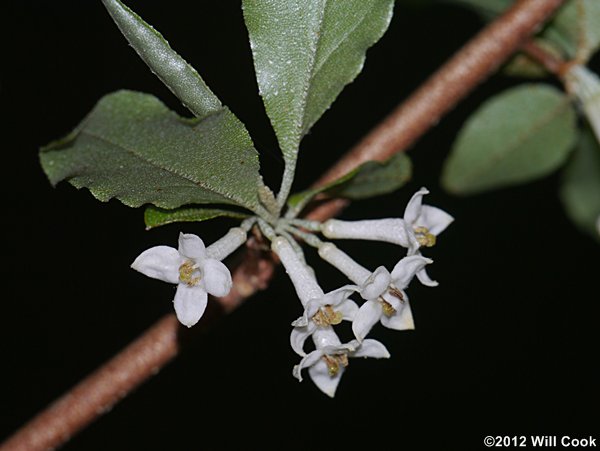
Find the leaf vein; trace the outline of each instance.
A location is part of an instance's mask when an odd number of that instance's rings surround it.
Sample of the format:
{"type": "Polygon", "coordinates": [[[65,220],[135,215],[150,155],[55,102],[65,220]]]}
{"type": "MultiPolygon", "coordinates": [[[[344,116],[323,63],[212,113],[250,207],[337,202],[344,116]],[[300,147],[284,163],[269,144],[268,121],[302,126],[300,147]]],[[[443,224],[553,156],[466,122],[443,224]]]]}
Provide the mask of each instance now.
{"type": "Polygon", "coordinates": [[[487,162],[487,164],[482,165],[470,174],[470,176],[466,176],[465,179],[470,180],[477,179],[482,173],[484,174],[489,171],[489,168],[495,166],[499,160],[503,159],[506,155],[511,154],[524,143],[541,128],[559,116],[569,104],[568,100],[561,101],[561,103],[544,115],[535,123],[523,133],[517,136],[506,148],[507,150],[501,154],[492,156],[487,162]]]}

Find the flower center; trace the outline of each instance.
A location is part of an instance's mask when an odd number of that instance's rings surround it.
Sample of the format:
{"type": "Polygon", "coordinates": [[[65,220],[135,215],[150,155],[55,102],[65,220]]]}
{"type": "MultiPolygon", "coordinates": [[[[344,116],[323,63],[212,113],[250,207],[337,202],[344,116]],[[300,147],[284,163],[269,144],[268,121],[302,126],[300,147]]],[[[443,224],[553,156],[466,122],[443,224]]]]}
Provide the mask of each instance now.
{"type": "Polygon", "coordinates": [[[186,284],[191,287],[196,286],[200,283],[201,278],[197,267],[192,260],[186,260],[179,268],[179,278],[181,282],[186,284]],[[195,273],[198,273],[198,275],[194,276],[195,273]]]}
{"type": "Polygon", "coordinates": [[[430,233],[426,227],[419,226],[421,227],[415,227],[414,230],[416,239],[421,246],[428,247],[433,247],[436,243],[436,236],[430,233]]]}
{"type": "Polygon", "coordinates": [[[339,373],[340,367],[347,367],[349,363],[348,360],[347,354],[337,354],[335,355],[324,355],[323,358],[326,363],[328,371],[329,376],[334,377],[339,373]]]}
{"type": "Polygon", "coordinates": [[[397,312],[395,308],[388,302],[382,297],[379,297],[379,302],[382,304],[383,312],[387,317],[391,317],[392,316],[397,312]]]}
{"type": "Polygon", "coordinates": [[[331,305],[326,305],[321,308],[313,315],[312,319],[318,326],[323,327],[331,325],[336,325],[342,322],[343,316],[341,312],[335,311],[331,305]]]}

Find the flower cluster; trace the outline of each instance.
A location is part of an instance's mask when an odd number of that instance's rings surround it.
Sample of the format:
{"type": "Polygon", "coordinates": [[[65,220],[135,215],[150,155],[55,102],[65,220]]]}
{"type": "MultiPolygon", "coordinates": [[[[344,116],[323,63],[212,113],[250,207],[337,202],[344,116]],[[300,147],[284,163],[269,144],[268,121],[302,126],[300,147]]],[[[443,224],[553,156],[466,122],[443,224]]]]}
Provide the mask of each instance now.
{"type": "Polygon", "coordinates": [[[340,270],[353,283],[325,294],[318,284],[312,270],[308,267],[286,239],[279,237],[272,241],[272,249],[279,257],[289,276],[304,307],[304,314],[292,323],[291,346],[302,358],[299,364],[294,367],[293,374],[302,381],[301,372],[305,367],[316,386],[329,396],[334,395],[342,375],[351,357],[389,358],[389,353],[383,344],[376,340],[366,338],[373,327],[379,323],[388,328],[398,330],[414,329],[414,324],[406,289],[415,276],[426,286],[437,286],[424,269],[433,261],[421,255],[420,248],[434,246],[437,237],[454,219],[440,209],[422,204],[422,197],[429,192],[423,188],[414,195],[406,207],[403,218],[355,221],[329,220],[320,225],[319,229],[323,236],[333,239],[358,239],[388,242],[407,248],[407,254],[389,272],[383,265],[372,271],[366,269],[332,243],[305,237],[306,242],[318,248],[319,256],[340,270]],[[351,321],[354,339],[345,344],[341,342],[333,327],[344,320],[351,321]],[[315,349],[307,354],[304,349],[305,342],[311,336],[315,349]],[[363,301],[360,307],[350,298],[353,294],[361,297],[363,301]]]}
{"type": "Polygon", "coordinates": [[[380,341],[366,337],[378,322],[389,329],[404,330],[415,328],[406,290],[414,276],[423,284],[429,286],[438,285],[426,272],[426,266],[433,261],[421,255],[421,248],[435,245],[437,237],[454,219],[440,209],[422,203],[422,197],[429,192],[422,187],[410,200],[402,218],[354,221],[329,220],[323,223],[282,217],[271,225],[261,218],[249,218],[239,227],[231,229],[224,237],[206,248],[200,238],[194,235],[180,234],[178,250],[164,246],[153,247],[142,253],[131,266],[149,277],[177,284],[174,302],[177,318],[189,328],[200,319],[206,306],[208,293],[214,296],[226,296],[232,285],[231,275],[221,261],[244,242],[250,228],[256,224],[271,243],[271,249],[279,258],[293,284],[303,307],[303,314],[293,322],[290,338],[291,347],[302,359],[293,369],[293,375],[301,381],[304,368],[318,388],[332,398],[351,357],[390,358],[390,353],[380,341]],[[370,272],[332,243],[321,240],[316,233],[331,239],[357,239],[389,242],[407,249],[406,255],[389,271],[383,265],[370,272]],[[320,257],[340,270],[352,283],[326,293],[319,284],[312,268],[307,265],[302,249],[294,239],[294,235],[317,249],[320,257]],[[344,321],[350,321],[354,337],[345,344],[333,328],[344,321]],[[307,339],[312,341],[312,350],[307,352],[307,339]],[[363,299],[360,307],[352,297],[363,299]]]}

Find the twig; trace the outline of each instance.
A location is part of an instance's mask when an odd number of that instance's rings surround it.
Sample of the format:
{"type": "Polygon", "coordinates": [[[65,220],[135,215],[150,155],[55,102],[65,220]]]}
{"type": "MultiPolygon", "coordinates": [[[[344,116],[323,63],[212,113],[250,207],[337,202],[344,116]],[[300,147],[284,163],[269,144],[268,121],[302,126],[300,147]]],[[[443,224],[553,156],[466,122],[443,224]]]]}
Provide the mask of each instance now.
{"type": "Polygon", "coordinates": [[[550,73],[560,78],[567,72],[571,65],[577,63],[574,61],[566,61],[537,44],[535,41],[531,40],[523,45],[522,50],[527,56],[540,64],[550,73]]]}
{"type": "Polygon", "coordinates": [[[565,62],[559,58],[545,50],[545,49],[532,40],[526,43],[522,47],[522,51],[528,56],[542,65],[546,70],[555,75],[559,75],[565,62]]]}
{"type": "MultiPolygon", "coordinates": [[[[522,45],[565,0],[522,0],[473,39],[405,102],[364,138],[361,142],[319,179],[318,184],[337,178],[367,160],[383,160],[395,153],[406,149],[429,129],[522,45]]],[[[173,315],[168,315],[107,363],[80,383],[19,430],[0,447],[0,451],[36,451],[59,447],[80,430],[108,410],[123,397],[169,362],[179,352],[178,337],[179,327],[173,315]]],[[[234,271],[234,288],[229,296],[220,300],[225,312],[235,309],[245,299],[266,286],[273,272],[274,262],[260,250],[260,242],[251,242],[247,257],[234,271]]],[[[346,204],[334,199],[311,213],[311,218],[320,220],[334,216],[346,204]]]]}

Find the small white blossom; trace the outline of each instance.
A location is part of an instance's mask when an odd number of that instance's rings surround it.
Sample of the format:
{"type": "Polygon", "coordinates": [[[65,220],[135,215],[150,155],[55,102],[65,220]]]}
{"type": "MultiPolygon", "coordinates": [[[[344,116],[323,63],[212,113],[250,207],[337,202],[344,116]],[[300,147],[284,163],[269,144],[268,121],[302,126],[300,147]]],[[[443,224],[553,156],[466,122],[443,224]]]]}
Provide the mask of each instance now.
{"type": "Polygon", "coordinates": [[[396,330],[414,329],[414,322],[407,295],[404,290],[416,274],[432,261],[419,255],[406,256],[398,262],[390,274],[383,266],[376,269],[373,273],[362,285],[361,294],[366,301],[359,310],[352,325],[353,332],[358,340],[363,340],[375,324],[379,321],[385,327],[396,330]]]}
{"type": "Polygon", "coordinates": [[[436,207],[422,204],[422,197],[430,192],[426,189],[422,188],[414,194],[406,207],[404,214],[404,225],[409,242],[409,255],[414,255],[421,246],[430,247],[435,244],[437,236],[441,233],[452,223],[454,219],[451,215],[436,207]]]}
{"type": "Polygon", "coordinates": [[[278,237],[273,240],[272,247],[279,257],[283,266],[286,270],[304,307],[303,315],[292,323],[294,327],[290,337],[290,343],[294,351],[302,356],[306,355],[303,349],[306,340],[319,328],[325,328],[338,324],[343,320],[352,320],[358,311],[358,307],[355,302],[349,299],[350,295],[360,289],[356,286],[348,285],[325,294],[319,285],[313,273],[305,263],[298,256],[286,238],[278,237]]]}
{"type": "Polygon", "coordinates": [[[390,354],[382,343],[376,340],[368,339],[360,343],[356,339],[343,345],[332,327],[322,329],[318,329],[312,336],[316,349],[304,357],[293,369],[293,374],[298,380],[302,381],[301,373],[304,368],[308,368],[309,375],[317,387],[330,397],[334,396],[342,376],[348,364],[348,357],[356,357],[389,358],[390,354]]]}
{"type": "Polygon", "coordinates": [[[422,188],[415,193],[407,205],[404,214],[404,218],[390,218],[374,220],[346,221],[331,219],[323,223],[321,230],[324,235],[329,238],[345,238],[381,241],[393,243],[409,249],[409,255],[414,254],[420,246],[430,247],[434,245],[437,237],[453,220],[452,216],[438,208],[422,204],[422,197],[430,192],[426,189],[422,188]]]}
{"type": "Polygon", "coordinates": [[[272,249],[276,253],[290,278],[304,307],[303,316],[294,321],[290,340],[293,350],[303,357],[300,363],[293,368],[293,375],[301,381],[301,373],[304,368],[308,368],[310,377],[320,390],[333,397],[345,368],[348,364],[348,357],[364,357],[389,358],[389,353],[383,344],[375,340],[366,340],[361,343],[355,340],[343,345],[332,326],[346,319],[351,320],[356,314],[358,306],[347,298],[359,288],[349,285],[325,294],[318,284],[312,271],[300,258],[286,239],[282,237],[277,237],[272,240],[272,249]],[[307,337],[312,338],[316,349],[307,355],[303,348],[307,337]]]}
{"type": "MultiPolygon", "coordinates": [[[[408,249],[408,255],[419,255],[419,247],[430,247],[435,245],[437,236],[444,231],[453,220],[452,216],[440,209],[422,203],[422,197],[430,192],[426,189],[422,188],[413,195],[406,207],[403,219],[397,218],[390,218],[374,220],[351,221],[329,220],[323,223],[321,230],[326,237],[337,239],[361,239],[388,242],[399,245],[408,249]]],[[[424,269],[418,271],[417,276],[422,283],[429,286],[436,286],[437,282],[431,280],[424,269]]]]}
{"type": "Polygon", "coordinates": [[[189,328],[197,323],[204,313],[207,303],[207,294],[219,297],[227,295],[231,289],[232,283],[231,274],[225,265],[218,260],[207,255],[207,251],[202,240],[197,235],[180,233],[178,250],[167,246],[159,246],[153,247],[141,253],[132,264],[131,267],[147,276],[178,285],[174,300],[174,307],[178,320],[189,328]]]}
{"type": "Polygon", "coordinates": [[[356,303],[348,297],[360,289],[355,286],[347,285],[338,289],[325,294],[321,297],[312,299],[306,303],[303,315],[292,323],[293,328],[290,338],[290,342],[293,350],[301,356],[305,355],[304,349],[304,344],[307,338],[312,335],[319,328],[324,328],[339,324],[344,320],[349,321],[353,321],[359,309],[356,303]]]}
{"type": "Polygon", "coordinates": [[[416,274],[433,261],[418,255],[414,255],[403,258],[396,264],[391,273],[383,265],[371,273],[330,242],[319,247],[319,255],[337,268],[356,284],[360,286],[360,294],[366,301],[360,308],[353,321],[352,329],[357,339],[362,341],[376,323],[380,322],[386,327],[397,330],[414,329],[414,322],[407,295],[404,290],[416,274]]]}

